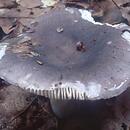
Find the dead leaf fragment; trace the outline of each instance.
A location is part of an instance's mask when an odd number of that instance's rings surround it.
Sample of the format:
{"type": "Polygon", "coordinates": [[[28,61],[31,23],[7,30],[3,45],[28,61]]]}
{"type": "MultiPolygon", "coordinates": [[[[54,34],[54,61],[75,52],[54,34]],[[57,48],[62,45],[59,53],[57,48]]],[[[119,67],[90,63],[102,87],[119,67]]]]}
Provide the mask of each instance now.
{"type": "Polygon", "coordinates": [[[55,5],[58,1],[59,0],[41,0],[42,4],[43,2],[43,7],[50,7],[55,5]]]}
{"type": "Polygon", "coordinates": [[[30,53],[30,47],[26,44],[28,43],[23,43],[21,44],[13,45],[13,47],[11,49],[13,53],[21,53],[26,54],[30,53]]]}
{"type": "Polygon", "coordinates": [[[15,1],[23,7],[28,8],[33,8],[37,7],[42,6],[42,4],[41,0],[17,0],[15,1]]]}

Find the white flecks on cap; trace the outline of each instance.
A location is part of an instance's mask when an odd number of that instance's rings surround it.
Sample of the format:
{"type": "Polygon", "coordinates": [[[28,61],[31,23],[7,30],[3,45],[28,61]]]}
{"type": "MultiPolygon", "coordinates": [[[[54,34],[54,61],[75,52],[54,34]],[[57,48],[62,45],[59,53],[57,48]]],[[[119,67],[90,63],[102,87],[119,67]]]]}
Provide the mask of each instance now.
{"type": "Polygon", "coordinates": [[[118,85],[115,84],[114,87],[113,87],[107,90],[112,91],[113,91],[121,88],[127,81],[127,79],[123,81],[118,85]]]}
{"type": "Polygon", "coordinates": [[[5,54],[8,43],[0,43],[0,61],[2,59],[5,54]]]}
{"type": "Polygon", "coordinates": [[[107,44],[110,45],[112,44],[112,41],[108,41],[107,44]]]}
{"type": "Polygon", "coordinates": [[[79,22],[77,21],[79,20],[74,20],[75,23],[79,22]]]}
{"type": "Polygon", "coordinates": [[[126,31],[122,34],[122,36],[123,38],[128,41],[129,45],[130,43],[130,32],[126,31]]]}
{"type": "Polygon", "coordinates": [[[74,13],[74,10],[71,8],[65,8],[65,11],[67,11],[72,14],[74,13]]]}

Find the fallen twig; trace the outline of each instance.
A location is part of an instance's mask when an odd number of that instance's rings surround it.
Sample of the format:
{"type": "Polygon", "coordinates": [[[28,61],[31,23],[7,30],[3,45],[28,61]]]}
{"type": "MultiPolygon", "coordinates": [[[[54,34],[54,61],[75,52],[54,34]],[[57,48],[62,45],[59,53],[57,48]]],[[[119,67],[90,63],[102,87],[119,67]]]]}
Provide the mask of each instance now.
{"type": "Polygon", "coordinates": [[[120,10],[121,9],[114,0],[112,0],[112,1],[116,7],[120,10]]]}
{"type": "Polygon", "coordinates": [[[11,123],[12,122],[19,117],[25,113],[30,107],[37,98],[37,95],[28,105],[26,108],[19,113],[14,116],[8,123],[11,123]]]}

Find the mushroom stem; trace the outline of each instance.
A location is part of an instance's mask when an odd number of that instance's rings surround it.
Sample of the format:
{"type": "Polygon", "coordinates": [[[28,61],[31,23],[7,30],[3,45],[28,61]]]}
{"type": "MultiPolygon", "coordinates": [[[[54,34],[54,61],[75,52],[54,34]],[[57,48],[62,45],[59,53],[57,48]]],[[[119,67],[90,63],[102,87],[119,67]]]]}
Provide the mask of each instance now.
{"type": "MultiPolygon", "coordinates": [[[[73,117],[77,116],[75,117],[81,116],[87,118],[86,114],[87,115],[91,116],[94,115],[98,115],[99,112],[101,114],[102,111],[107,108],[106,105],[107,100],[103,100],[89,101],[73,100],[58,100],[50,99],[50,101],[52,109],[56,116],[57,116],[62,119],[63,118],[73,117]]],[[[113,99],[108,102],[113,102],[114,99],[113,99]]]]}

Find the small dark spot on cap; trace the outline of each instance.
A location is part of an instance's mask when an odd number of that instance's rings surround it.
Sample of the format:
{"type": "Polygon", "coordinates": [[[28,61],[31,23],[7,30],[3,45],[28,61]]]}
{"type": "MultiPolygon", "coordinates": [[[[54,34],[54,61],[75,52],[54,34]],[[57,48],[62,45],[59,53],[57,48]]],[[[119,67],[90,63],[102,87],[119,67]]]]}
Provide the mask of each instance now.
{"type": "Polygon", "coordinates": [[[59,84],[55,84],[55,87],[59,86],[57,85],[59,84]]]}
{"type": "Polygon", "coordinates": [[[111,58],[116,59],[116,57],[114,56],[111,58]]]}
{"type": "Polygon", "coordinates": [[[114,80],[114,77],[110,77],[111,80],[114,80]]]}
{"type": "Polygon", "coordinates": [[[62,85],[62,82],[59,82],[59,85],[62,85]]]}

